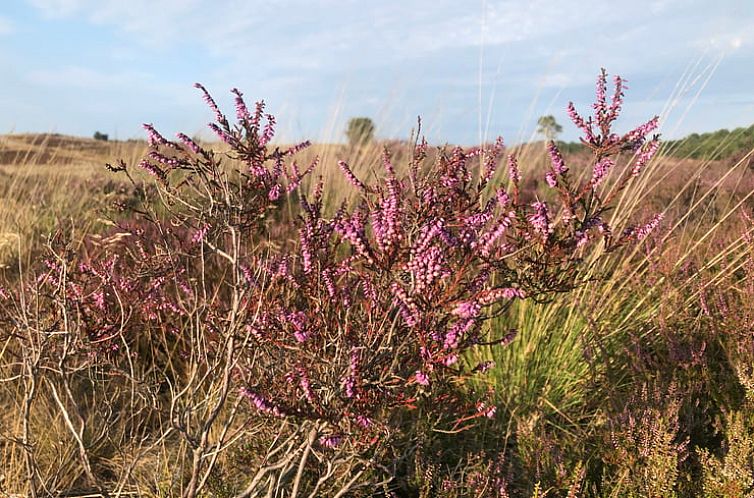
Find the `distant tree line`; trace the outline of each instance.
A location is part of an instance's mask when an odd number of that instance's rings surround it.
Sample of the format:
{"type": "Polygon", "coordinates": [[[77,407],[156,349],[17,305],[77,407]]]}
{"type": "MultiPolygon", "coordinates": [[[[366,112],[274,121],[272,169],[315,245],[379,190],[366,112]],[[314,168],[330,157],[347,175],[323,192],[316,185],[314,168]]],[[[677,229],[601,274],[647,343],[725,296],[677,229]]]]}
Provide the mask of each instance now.
{"type": "MultiPolygon", "coordinates": [[[[754,148],[754,125],[747,128],[741,127],[732,130],[722,129],[713,132],[701,133],[694,133],[682,139],[676,140],[663,141],[663,153],[669,156],[681,158],[704,159],[725,159],[742,156],[754,148]]],[[[539,126],[537,132],[548,140],[555,140],[561,152],[568,154],[579,153],[585,149],[582,143],[576,142],[565,142],[557,140],[558,134],[562,131],[562,127],[556,122],[553,116],[541,116],[538,121],[539,126]]]]}
{"type": "Polygon", "coordinates": [[[754,124],[747,128],[741,127],[732,130],[724,129],[701,134],[693,133],[681,140],[669,141],[665,142],[665,150],[667,154],[675,157],[701,159],[705,158],[724,159],[744,154],[754,148],[754,124]]]}

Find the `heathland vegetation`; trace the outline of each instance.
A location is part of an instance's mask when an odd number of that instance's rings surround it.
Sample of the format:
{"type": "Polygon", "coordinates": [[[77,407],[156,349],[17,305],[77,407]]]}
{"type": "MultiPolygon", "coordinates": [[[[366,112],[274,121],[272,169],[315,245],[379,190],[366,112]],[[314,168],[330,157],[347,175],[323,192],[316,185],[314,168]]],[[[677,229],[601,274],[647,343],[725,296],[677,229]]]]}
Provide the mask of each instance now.
{"type": "Polygon", "coordinates": [[[754,181],[751,143],[728,134],[701,156],[695,140],[661,144],[655,117],[621,134],[613,129],[623,106],[623,80],[616,76],[610,96],[605,72],[600,73],[591,117],[566,109],[583,138],[578,146],[556,142],[555,117],[539,123],[550,142],[506,147],[502,139],[473,148],[429,145],[418,128],[407,142],[382,144],[372,139],[373,122],[354,122],[351,145],[274,143],[275,121],[261,102],[251,109],[235,89],[235,120],[228,119],[202,85],[197,85],[216,117],[209,126],[221,142],[203,144],[181,133],[173,141],[146,124],[147,143],[78,139],[55,136],[3,136],[0,147],[0,495],[46,496],[74,492],[160,496],[297,496],[496,497],[751,496],[754,491],[754,181]]]}

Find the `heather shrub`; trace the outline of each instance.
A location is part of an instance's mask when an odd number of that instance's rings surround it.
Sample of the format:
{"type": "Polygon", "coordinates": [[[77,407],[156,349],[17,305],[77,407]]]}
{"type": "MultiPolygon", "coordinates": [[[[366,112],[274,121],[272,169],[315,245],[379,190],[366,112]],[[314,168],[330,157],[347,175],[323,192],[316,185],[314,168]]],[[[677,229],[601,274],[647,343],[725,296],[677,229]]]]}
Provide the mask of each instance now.
{"type": "MultiPolygon", "coordinates": [[[[27,274],[13,292],[3,292],[3,329],[18,358],[6,368],[23,393],[21,453],[28,488],[33,495],[64,485],[40,470],[43,457],[32,428],[41,399],[50,399],[69,438],[78,467],[68,484],[104,488],[115,481],[122,490],[136,475],[171,476],[151,483],[153,489],[195,497],[204,490],[252,497],[274,492],[328,496],[431,493],[459,496],[472,492],[505,497],[512,470],[532,471],[572,496],[579,485],[581,468],[554,456],[561,468],[551,478],[549,453],[540,458],[534,431],[518,445],[525,465],[507,466],[504,445],[483,448],[453,443],[496,421],[495,395],[478,381],[494,364],[469,361],[469,351],[481,347],[505,347],[517,331],[488,326],[492,318],[507,314],[515,301],[542,301],[581,286],[593,261],[647,236],[661,222],[659,217],[615,233],[605,218],[617,195],[640,173],[657,149],[656,118],[621,136],[610,130],[622,107],[623,81],[616,77],[614,97],[608,102],[605,72],[598,79],[594,116],[584,119],[571,104],[568,112],[593,155],[589,177],[573,178],[556,144],[550,142],[546,201],[522,191],[518,158],[506,151],[501,138],[492,146],[469,149],[444,147],[431,154],[426,140],[417,139],[399,168],[388,149],[381,155],[382,173],[374,182],[364,182],[344,160],[338,164],[358,198],[327,216],[323,208],[325,182],[316,179],[309,194],[299,186],[318,167],[317,159],[301,168],[293,157],[309,143],[287,148],[272,145],[275,122],[259,102],[252,113],[236,89],[236,122],[232,125],[203,87],[197,85],[216,117],[209,126],[225,144],[227,152],[210,151],[182,133],[172,142],[147,124],[150,150],[138,166],[154,178],[156,190],[107,236],[78,245],[52,240],[49,257],[27,274]],[[296,192],[301,206],[294,219],[275,217],[283,196],[296,192]],[[629,151],[634,159],[624,171],[616,171],[616,154],[629,151]],[[502,161],[507,165],[507,185],[492,182],[502,161]],[[440,441],[437,434],[446,434],[441,451],[426,453],[440,441]]],[[[109,168],[133,180],[132,168],[122,161],[109,168]]]]}
{"type": "Polygon", "coordinates": [[[703,470],[702,487],[705,497],[723,497],[734,496],[749,497],[754,495],[754,425],[751,415],[751,404],[745,412],[734,412],[726,415],[724,428],[725,438],[722,456],[716,457],[706,448],[698,449],[699,456],[703,470]]]}
{"type": "Polygon", "coordinates": [[[646,385],[639,395],[632,397],[620,413],[614,415],[608,424],[609,442],[605,445],[608,450],[602,460],[604,476],[599,489],[599,496],[662,496],[667,497],[676,496],[677,483],[679,476],[679,466],[686,456],[688,441],[679,434],[678,414],[680,403],[672,385],[664,392],[657,387],[651,391],[646,385]]]}

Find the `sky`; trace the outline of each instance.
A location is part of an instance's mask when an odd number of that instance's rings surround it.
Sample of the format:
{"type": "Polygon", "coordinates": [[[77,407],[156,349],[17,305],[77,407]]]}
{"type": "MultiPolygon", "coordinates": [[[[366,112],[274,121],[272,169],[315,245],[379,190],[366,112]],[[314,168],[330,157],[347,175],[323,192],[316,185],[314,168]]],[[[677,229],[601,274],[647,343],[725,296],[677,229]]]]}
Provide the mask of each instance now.
{"type": "Polygon", "coordinates": [[[381,138],[407,138],[420,115],[429,141],[474,144],[502,135],[509,144],[533,137],[538,116],[552,114],[564,128],[562,139],[575,140],[579,135],[564,111],[569,100],[588,113],[599,68],[626,78],[629,87],[619,128],[625,130],[657,114],[662,116],[662,133],[667,137],[754,124],[754,0],[641,0],[630,2],[587,0],[371,0],[354,1],[312,0],[1,0],[0,5],[0,132],[55,132],[90,137],[96,130],[120,139],[144,137],[141,123],[150,122],[166,135],[203,133],[212,117],[192,83],[202,82],[231,116],[233,111],[231,88],[238,87],[250,103],[263,98],[279,123],[279,140],[342,141],[348,118],[362,115],[374,119],[381,138]]]}

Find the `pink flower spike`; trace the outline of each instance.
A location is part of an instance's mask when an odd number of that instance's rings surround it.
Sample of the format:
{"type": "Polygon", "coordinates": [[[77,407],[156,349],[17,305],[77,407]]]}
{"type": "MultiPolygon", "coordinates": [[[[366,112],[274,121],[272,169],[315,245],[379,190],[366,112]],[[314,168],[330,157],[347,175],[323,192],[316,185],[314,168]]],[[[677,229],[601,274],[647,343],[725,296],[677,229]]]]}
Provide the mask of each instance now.
{"type": "Polygon", "coordinates": [[[490,419],[494,418],[497,408],[493,405],[488,406],[485,402],[479,402],[477,405],[477,412],[490,419]]]}
{"type": "Polygon", "coordinates": [[[555,142],[551,141],[548,145],[548,153],[550,157],[552,168],[554,173],[558,175],[563,175],[568,172],[568,168],[565,166],[565,162],[555,142]]]}
{"type": "Polygon", "coordinates": [[[362,192],[366,192],[366,187],[353,173],[348,164],[344,161],[338,161],[338,165],[343,173],[352,185],[362,192]]]}
{"type": "Polygon", "coordinates": [[[334,449],[341,445],[344,439],[342,435],[335,434],[331,435],[323,436],[319,438],[319,442],[322,446],[330,449],[334,449]]]}
{"type": "Polygon", "coordinates": [[[635,233],[636,239],[640,241],[644,239],[653,231],[659,226],[662,221],[664,217],[664,213],[658,213],[646,224],[638,228],[635,233]]]}
{"type": "Polygon", "coordinates": [[[508,164],[509,176],[511,181],[514,185],[518,185],[521,179],[520,172],[517,159],[515,155],[511,154],[508,158],[508,164]]]}
{"type": "Polygon", "coordinates": [[[206,222],[202,227],[196,230],[192,236],[191,242],[195,244],[201,243],[204,239],[210,227],[206,222]]]}
{"type": "Polygon", "coordinates": [[[553,228],[550,223],[548,208],[545,202],[538,201],[532,204],[535,212],[527,216],[527,219],[532,226],[534,232],[547,239],[552,232],[553,234],[553,228]]]}
{"type": "Polygon", "coordinates": [[[655,138],[643,147],[631,170],[631,176],[638,176],[646,165],[654,156],[659,148],[659,139],[655,138]]]}
{"type": "Polygon", "coordinates": [[[605,178],[608,174],[610,169],[615,165],[614,161],[610,157],[605,157],[595,164],[593,171],[593,175],[590,184],[591,182],[592,187],[597,187],[605,178]]]}
{"type": "Polygon", "coordinates": [[[216,121],[221,124],[227,124],[227,120],[223,114],[220,110],[216,103],[207,90],[203,85],[199,83],[195,83],[194,87],[198,89],[203,93],[203,97],[205,101],[210,108],[215,113],[216,121]]]}
{"type": "Polygon", "coordinates": [[[416,371],[414,376],[415,378],[416,383],[417,383],[423,386],[428,386],[431,384],[427,375],[421,371],[416,371]]]}
{"type": "Polygon", "coordinates": [[[236,113],[238,121],[243,122],[250,122],[252,118],[250,113],[243,99],[243,94],[236,88],[234,88],[230,91],[235,95],[236,113]]]}
{"type": "Polygon", "coordinates": [[[553,188],[557,186],[557,180],[554,172],[552,171],[548,171],[545,175],[545,180],[549,187],[553,188]]]}
{"type": "Polygon", "coordinates": [[[177,133],[176,136],[189,150],[196,154],[200,154],[202,151],[202,149],[193,139],[182,133],[177,133]]]}
{"type": "Polygon", "coordinates": [[[659,125],[659,117],[655,116],[647,122],[624,135],[622,140],[628,144],[641,144],[649,133],[655,130],[659,125]]]}

